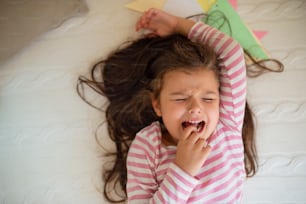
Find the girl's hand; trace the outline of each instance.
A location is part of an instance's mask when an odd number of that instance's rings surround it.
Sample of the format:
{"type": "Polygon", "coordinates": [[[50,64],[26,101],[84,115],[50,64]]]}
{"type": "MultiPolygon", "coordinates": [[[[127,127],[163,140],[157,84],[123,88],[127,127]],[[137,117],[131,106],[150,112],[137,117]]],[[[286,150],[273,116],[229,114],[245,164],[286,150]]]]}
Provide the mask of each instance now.
{"type": "Polygon", "coordinates": [[[174,16],[163,11],[158,9],[151,8],[142,15],[136,24],[136,30],[138,31],[141,29],[146,29],[150,30],[152,34],[160,36],[165,36],[170,35],[174,33],[176,33],[176,29],[179,21],[179,17],[174,16]]]}
{"type": "Polygon", "coordinates": [[[207,158],[211,150],[211,148],[208,144],[206,140],[202,139],[195,128],[196,127],[189,127],[186,129],[186,133],[178,142],[175,162],[177,166],[178,166],[191,176],[195,176],[198,172],[207,158]]]}

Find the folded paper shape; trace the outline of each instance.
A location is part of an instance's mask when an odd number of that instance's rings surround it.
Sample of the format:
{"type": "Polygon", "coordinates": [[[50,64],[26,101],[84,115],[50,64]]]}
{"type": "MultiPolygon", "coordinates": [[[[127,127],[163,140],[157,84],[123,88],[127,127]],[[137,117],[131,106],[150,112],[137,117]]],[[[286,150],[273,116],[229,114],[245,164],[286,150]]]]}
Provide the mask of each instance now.
{"type": "Polygon", "coordinates": [[[166,0],[135,0],[125,5],[127,8],[140,12],[144,12],[151,8],[155,8],[162,9],[164,5],[166,0]]]}
{"type": "MultiPolygon", "coordinates": [[[[217,0],[210,8],[208,12],[208,16],[202,20],[209,25],[214,27],[231,36],[240,43],[242,47],[250,53],[253,58],[258,59],[265,59],[269,58],[267,51],[264,48],[253,32],[249,28],[242,20],[230,3],[226,0],[217,0]]],[[[258,37],[263,37],[267,32],[260,32],[262,33],[257,33],[258,37]]]]}

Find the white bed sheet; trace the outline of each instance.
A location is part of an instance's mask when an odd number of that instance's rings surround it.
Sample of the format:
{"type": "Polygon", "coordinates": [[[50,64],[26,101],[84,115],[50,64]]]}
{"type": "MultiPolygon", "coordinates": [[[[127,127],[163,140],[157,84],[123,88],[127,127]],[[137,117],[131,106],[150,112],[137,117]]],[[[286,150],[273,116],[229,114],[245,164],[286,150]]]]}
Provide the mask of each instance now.
{"type": "MultiPolygon", "coordinates": [[[[86,75],[89,68],[95,60],[104,56],[122,42],[135,35],[133,25],[140,14],[123,8],[129,0],[115,1],[87,0],[89,12],[84,16],[71,19],[55,30],[49,32],[37,39],[0,67],[0,204],[51,204],[68,203],[79,204],[89,203],[93,204],[106,203],[101,194],[102,184],[100,173],[104,160],[101,156],[102,151],[95,141],[94,134],[97,126],[104,118],[103,114],[91,108],[80,99],[75,90],[78,75],[86,75]]],[[[306,51],[306,2],[302,0],[289,1],[285,0],[240,0],[238,4],[238,12],[251,28],[259,30],[267,30],[268,34],[262,41],[271,56],[280,59],[285,65],[285,71],[280,74],[268,74],[248,82],[249,92],[248,97],[257,117],[257,139],[261,165],[259,173],[253,178],[247,180],[245,187],[244,203],[306,203],[306,51]]],[[[195,1],[180,1],[188,11],[180,9],[180,3],[169,0],[164,9],[179,15],[183,15],[199,11],[194,7],[195,1]]],[[[105,135],[105,145],[112,145],[105,135]]]]}

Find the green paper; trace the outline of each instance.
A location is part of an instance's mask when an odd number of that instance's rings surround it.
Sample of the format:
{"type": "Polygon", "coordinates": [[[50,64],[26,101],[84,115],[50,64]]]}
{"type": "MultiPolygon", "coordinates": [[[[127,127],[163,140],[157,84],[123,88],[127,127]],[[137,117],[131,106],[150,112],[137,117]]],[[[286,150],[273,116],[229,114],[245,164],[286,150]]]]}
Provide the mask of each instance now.
{"type": "Polygon", "coordinates": [[[240,17],[228,2],[227,0],[218,0],[211,8],[208,13],[207,17],[202,21],[211,26],[216,28],[229,35],[239,42],[242,47],[249,52],[251,56],[257,59],[267,59],[269,58],[267,54],[263,48],[260,43],[254,35],[248,28],[245,24],[240,17]]]}

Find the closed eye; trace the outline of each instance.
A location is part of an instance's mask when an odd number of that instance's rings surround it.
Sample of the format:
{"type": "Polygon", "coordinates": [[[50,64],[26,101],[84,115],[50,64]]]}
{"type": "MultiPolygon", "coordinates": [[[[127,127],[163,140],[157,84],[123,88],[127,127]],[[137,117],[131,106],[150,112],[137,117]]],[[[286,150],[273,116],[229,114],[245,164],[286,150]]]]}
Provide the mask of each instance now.
{"type": "Polygon", "coordinates": [[[211,102],[215,100],[214,98],[203,98],[202,100],[205,102],[211,102]]]}
{"type": "Polygon", "coordinates": [[[179,102],[183,102],[187,100],[186,98],[176,98],[178,99],[174,99],[174,101],[179,102]]]}

